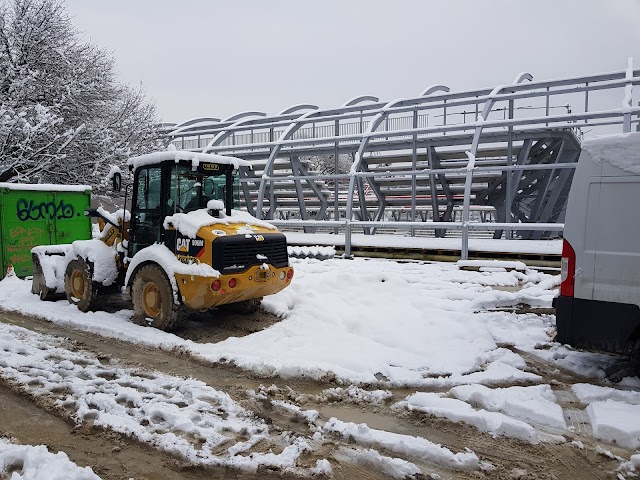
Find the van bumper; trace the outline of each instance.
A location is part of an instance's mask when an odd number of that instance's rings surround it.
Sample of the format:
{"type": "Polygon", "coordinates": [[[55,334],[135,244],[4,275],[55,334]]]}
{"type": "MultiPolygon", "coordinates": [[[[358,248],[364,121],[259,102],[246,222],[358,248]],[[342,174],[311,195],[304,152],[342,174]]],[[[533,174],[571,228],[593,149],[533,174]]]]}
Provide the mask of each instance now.
{"type": "Polygon", "coordinates": [[[575,347],[622,354],[628,353],[631,344],[640,330],[640,309],[637,305],[591,300],[562,296],[557,296],[552,303],[556,310],[557,341],[575,347]]]}

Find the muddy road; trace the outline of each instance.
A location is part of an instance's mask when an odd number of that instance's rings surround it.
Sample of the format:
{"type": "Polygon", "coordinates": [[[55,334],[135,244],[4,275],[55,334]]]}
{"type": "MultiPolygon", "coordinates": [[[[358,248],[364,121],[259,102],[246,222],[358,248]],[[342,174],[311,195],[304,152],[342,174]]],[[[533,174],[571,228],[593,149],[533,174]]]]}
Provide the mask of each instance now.
{"type": "MultiPolygon", "coordinates": [[[[313,436],[313,424],[321,425],[332,417],[348,422],[365,423],[372,428],[400,434],[422,437],[456,452],[472,449],[485,467],[471,471],[449,469],[425,459],[377,448],[378,453],[392,457],[401,457],[417,465],[424,473],[417,478],[468,479],[616,479],[619,462],[596,452],[599,445],[628,460],[629,451],[594,440],[585,419],[576,413],[584,408],[571,393],[571,384],[590,381],[523,354],[531,371],[540,375],[551,385],[561,402],[570,431],[562,433],[567,441],[534,445],[511,439],[484,434],[472,427],[419,413],[393,409],[392,405],[417,390],[413,389],[387,389],[391,394],[382,399],[364,399],[343,394],[348,385],[338,385],[329,378],[324,380],[261,378],[227,364],[210,365],[179,351],[169,352],[124,342],[56,325],[37,318],[0,311],[0,323],[18,326],[31,331],[61,338],[68,350],[87,352],[99,359],[102,364],[132,369],[138,372],[158,372],[179,377],[196,379],[227,394],[242,406],[267,423],[273,432],[291,432],[309,437],[313,436]],[[310,424],[295,411],[278,407],[278,401],[292,404],[303,410],[317,410],[320,415],[310,424]]],[[[296,478],[300,476],[276,469],[262,468],[253,473],[227,468],[211,468],[193,465],[176,455],[172,455],[119,433],[87,423],[80,423],[51,396],[35,394],[24,386],[5,378],[0,380],[0,435],[11,437],[20,443],[35,445],[44,444],[52,451],[64,451],[78,466],[90,466],[102,479],[231,479],[296,478]]],[[[328,434],[321,446],[303,456],[303,464],[310,466],[323,457],[330,461],[334,479],[390,479],[390,473],[366,457],[347,454],[360,446],[351,438],[328,434]]],[[[263,311],[244,318],[222,313],[214,319],[203,317],[193,318],[176,334],[196,342],[214,343],[233,336],[243,336],[275,324],[279,320],[263,311]]],[[[373,386],[359,385],[366,390],[376,390],[373,386]]],[[[115,302],[112,309],[123,308],[115,302]]]]}

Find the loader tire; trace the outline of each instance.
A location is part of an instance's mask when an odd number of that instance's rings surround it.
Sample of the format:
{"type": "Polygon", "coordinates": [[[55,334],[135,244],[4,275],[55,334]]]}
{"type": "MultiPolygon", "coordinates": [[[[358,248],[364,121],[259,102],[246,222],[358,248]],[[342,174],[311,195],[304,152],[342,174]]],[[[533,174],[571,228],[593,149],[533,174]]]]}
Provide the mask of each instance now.
{"type": "Polygon", "coordinates": [[[84,312],[98,310],[102,300],[98,293],[98,284],[93,281],[93,266],[81,258],[77,258],[69,263],[65,271],[64,279],[65,293],[69,303],[77,305],[78,309],[84,312]]]}
{"type": "Polygon", "coordinates": [[[136,274],[132,284],[131,292],[135,314],[134,322],[143,325],[152,326],[164,331],[172,331],[178,328],[182,322],[184,315],[182,306],[175,304],[174,299],[173,288],[163,269],[154,263],[141,267],[136,274]]]}
{"type": "Polygon", "coordinates": [[[640,338],[635,340],[631,350],[631,356],[630,354],[632,364],[635,370],[636,375],[640,378],[640,338]]]}
{"type": "Polygon", "coordinates": [[[224,310],[238,314],[249,314],[254,313],[259,310],[262,301],[262,297],[251,299],[243,301],[227,304],[221,306],[224,310]]]}

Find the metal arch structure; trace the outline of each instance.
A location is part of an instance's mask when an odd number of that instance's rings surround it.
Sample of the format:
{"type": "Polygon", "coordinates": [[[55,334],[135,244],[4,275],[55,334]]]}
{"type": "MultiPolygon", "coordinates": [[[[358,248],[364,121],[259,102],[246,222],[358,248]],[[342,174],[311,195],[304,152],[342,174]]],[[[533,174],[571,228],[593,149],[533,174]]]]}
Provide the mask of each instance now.
{"type": "Polygon", "coordinates": [[[279,113],[278,115],[285,115],[301,111],[302,110],[317,110],[319,107],[315,105],[309,104],[298,104],[287,108],[279,113]]]}
{"type": "Polygon", "coordinates": [[[382,229],[403,233],[461,237],[461,257],[468,257],[468,238],[475,235],[492,235],[496,238],[547,238],[562,230],[567,197],[583,136],[629,130],[640,123],[640,109],[632,87],[640,83],[640,71],[629,61],[626,70],[536,82],[527,74],[519,74],[512,83],[496,87],[452,92],[442,85],[427,87],[419,96],[387,102],[368,95],[353,98],[337,108],[323,109],[307,104],[290,107],[271,117],[231,117],[217,123],[178,125],[167,136],[179,146],[188,144],[192,150],[203,150],[202,140],[210,152],[242,157],[254,163],[254,176],[241,178],[247,210],[289,228],[328,230],[345,233],[345,251],[349,255],[351,232],[377,233],[382,229]],[[306,159],[333,157],[336,163],[346,155],[354,161],[349,173],[315,173],[306,159]],[[224,143],[222,136],[235,136],[234,144],[224,143]]]}
{"type": "MultiPolygon", "coordinates": [[[[530,73],[523,72],[516,76],[511,85],[496,86],[490,94],[482,110],[481,117],[476,119],[476,126],[470,152],[467,153],[469,160],[465,181],[463,212],[463,230],[461,251],[461,255],[464,259],[468,258],[468,235],[469,213],[471,190],[471,184],[473,180],[473,170],[475,166],[475,160],[483,127],[484,119],[488,117],[492,109],[499,94],[509,88],[521,83],[526,80],[533,81],[533,77],[530,73]]],[[[511,160],[511,152],[507,152],[508,167],[511,160]]],[[[513,106],[510,100],[509,109],[511,119],[513,106]]],[[[513,127],[509,126],[509,131],[512,132],[513,127]]]]}
{"type": "Polygon", "coordinates": [[[266,113],[260,112],[247,112],[235,115],[224,120],[227,122],[232,121],[232,122],[228,129],[225,129],[219,132],[202,151],[205,153],[212,147],[214,147],[220,144],[231,135],[233,135],[233,128],[242,125],[247,122],[256,118],[261,118],[266,116],[266,113]]]}
{"type": "MultiPolygon", "coordinates": [[[[390,114],[394,107],[400,107],[409,102],[415,102],[415,99],[397,99],[386,104],[382,109],[370,122],[368,131],[363,136],[356,154],[355,155],[351,173],[361,171],[363,167],[363,154],[367,147],[370,136],[390,114]]],[[[347,213],[347,218],[351,218],[353,210],[353,196],[354,188],[358,187],[361,218],[368,218],[364,189],[362,183],[362,177],[357,177],[353,175],[350,178],[346,209],[347,213]]],[[[421,92],[420,97],[426,97],[437,92],[450,92],[449,87],[439,84],[430,86],[421,92]]],[[[375,218],[380,219],[384,212],[386,203],[380,189],[372,185],[380,204],[375,218]]],[[[412,213],[415,213],[415,202],[412,202],[412,213]]],[[[415,198],[415,188],[412,192],[412,198],[415,198]]],[[[417,127],[415,119],[414,120],[414,128],[417,127]]]]}
{"type": "Polygon", "coordinates": [[[379,98],[374,96],[368,95],[360,95],[362,96],[357,96],[349,100],[342,105],[343,107],[347,107],[359,104],[365,102],[370,102],[375,103],[379,102],[379,98]]]}
{"type": "Polygon", "coordinates": [[[204,117],[200,118],[197,118],[186,121],[179,124],[172,125],[173,130],[168,135],[176,135],[183,131],[187,130],[188,127],[198,124],[214,124],[220,122],[220,118],[208,117],[204,117]]]}

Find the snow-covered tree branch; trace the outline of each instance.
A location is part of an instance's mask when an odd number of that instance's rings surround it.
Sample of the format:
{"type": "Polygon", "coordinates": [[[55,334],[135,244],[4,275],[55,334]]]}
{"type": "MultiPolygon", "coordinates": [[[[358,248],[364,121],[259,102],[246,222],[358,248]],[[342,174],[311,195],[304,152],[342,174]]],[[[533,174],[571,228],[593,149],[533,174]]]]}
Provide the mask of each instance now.
{"type": "Polygon", "coordinates": [[[59,0],[10,0],[0,5],[0,181],[68,183],[89,183],[101,191],[103,180],[113,165],[123,165],[127,155],[142,153],[158,148],[161,142],[156,127],[155,105],[147,100],[142,89],[120,84],[116,79],[113,60],[108,53],[82,39],[59,0]]]}

